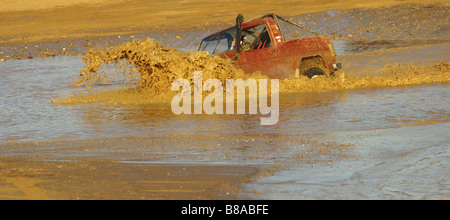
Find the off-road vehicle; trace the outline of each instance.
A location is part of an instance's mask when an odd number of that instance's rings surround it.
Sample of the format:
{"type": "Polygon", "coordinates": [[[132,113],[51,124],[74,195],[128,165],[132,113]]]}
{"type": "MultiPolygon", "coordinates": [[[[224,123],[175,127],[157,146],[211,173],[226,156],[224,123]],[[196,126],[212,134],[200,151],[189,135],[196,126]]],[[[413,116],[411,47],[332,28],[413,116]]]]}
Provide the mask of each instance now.
{"type": "Polygon", "coordinates": [[[321,35],[309,29],[274,14],[269,14],[243,23],[243,16],[239,14],[236,20],[236,25],[223,30],[208,36],[202,40],[198,51],[207,51],[211,54],[219,55],[223,58],[227,58],[235,60],[235,64],[247,73],[252,73],[258,70],[272,78],[283,79],[292,76],[298,77],[302,74],[311,78],[316,75],[330,75],[342,66],[337,63],[334,48],[329,38],[325,35],[321,35]],[[306,31],[314,36],[308,37],[290,39],[285,35],[286,30],[282,30],[281,23],[286,24],[291,27],[301,28],[301,31],[306,31]]]}

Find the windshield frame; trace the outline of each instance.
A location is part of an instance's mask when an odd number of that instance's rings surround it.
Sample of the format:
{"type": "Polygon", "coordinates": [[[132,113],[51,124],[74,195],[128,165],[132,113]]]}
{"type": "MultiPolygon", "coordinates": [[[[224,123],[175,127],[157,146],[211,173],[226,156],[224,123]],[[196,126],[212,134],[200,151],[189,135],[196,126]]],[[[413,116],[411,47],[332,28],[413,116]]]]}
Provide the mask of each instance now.
{"type": "MultiPolygon", "coordinates": [[[[217,32],[206,37],[202,39],[202,40],[199,46],[198,51],[208,51],[206,50],[205,50],[212,41],[216,41],[216,44],[213,51],[212,50],[212,54],[215,54],[217,48],[220,42],[224,39],[226,39],[222,37],[226,33],[231,31],[231,33],[236,33],[236,26],[233,26],[219,32],[217,32]],[[205,43],[206,41],[206,45],[205,43]]],[[[236,46],[234,46],[232,50],[224,51],[224,52],[220,54],[216,54],[216,55],[220,55],[224,53],[228,53],[234,51],[236,51],[236,46]]],[[[235,44],[236,41],[235,37],[236,38],[235,34],[231,34],[231,35],[235,44]]]]}

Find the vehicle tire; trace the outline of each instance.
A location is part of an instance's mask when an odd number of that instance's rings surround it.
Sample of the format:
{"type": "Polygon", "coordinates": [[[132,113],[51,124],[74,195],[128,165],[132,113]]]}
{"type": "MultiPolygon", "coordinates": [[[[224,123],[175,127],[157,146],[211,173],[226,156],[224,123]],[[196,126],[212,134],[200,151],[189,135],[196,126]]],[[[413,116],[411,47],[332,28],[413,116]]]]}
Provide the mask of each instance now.
{"type": "Polygon", "coordinates": [[[326,72],[321,68],[317,67],[313,67],[308,69],[302,74],[304,75],[311,79],[312,78],[315,76],[320,75],[326,75],[326,72]]]}
{"type": "Polygon", "coordinates": [[[317,56],[314,57],[302,58],[300,65],[300,74],[304,75],[311,79],[315,76],[322,75],[328,75],[329,73],[328,69],[326,67],[325,63],[321,57],[317,56]]]}

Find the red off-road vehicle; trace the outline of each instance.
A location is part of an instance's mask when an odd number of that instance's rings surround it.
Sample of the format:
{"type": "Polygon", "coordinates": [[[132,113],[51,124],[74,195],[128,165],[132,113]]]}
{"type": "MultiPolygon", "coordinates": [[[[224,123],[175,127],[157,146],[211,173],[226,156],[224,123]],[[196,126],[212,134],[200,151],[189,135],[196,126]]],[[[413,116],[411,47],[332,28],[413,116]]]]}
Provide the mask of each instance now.
{"type": "Polygon", "coordinates": [[[329,39],[326,35],[320,35],[313,31],[292,22],[274,14],[269,14],[262,17],[243,23],[243,16],[239,14],[236,20],[236,25],[213,34],[203,39],[199,47],[199,51],[207,51],[211,54],[219,55],[223,58],[227,58],[235,60],[235,64],[247,73],[251,73],[259,71],[267,75],[271,78],[282,79],[287,78],[293,75],[297,77],[301,74],[305,75],[311,78],[316,75],[322,75],[331,74],[338,69],[342,65],[336,63],[336,57],[334,49],[329,39]],[[281,25],[281,21],[285,25],[292,27],[300,28],[304,31],[315,34],[311,37],[287,36],[292,35],[292,31],[282,30],[281,25]],[[236,40],[239,39],[238,44],[236,40]]]}

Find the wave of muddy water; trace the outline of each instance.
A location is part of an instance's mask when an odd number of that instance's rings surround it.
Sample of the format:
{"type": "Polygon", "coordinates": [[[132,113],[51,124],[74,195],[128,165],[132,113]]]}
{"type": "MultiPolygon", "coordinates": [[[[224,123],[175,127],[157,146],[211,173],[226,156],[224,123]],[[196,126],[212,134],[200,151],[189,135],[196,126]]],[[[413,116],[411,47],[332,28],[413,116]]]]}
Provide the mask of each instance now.
{"type": "Polygon", "coordinates": [[[396,44],[391,42],[374,46],[363,42],[358,47],[369,45],[373,51],[362,53],[352,49],[356,46],[343,40],[336,48],[344,68],[337,81],[319,82],[325,78],[317,78],[310,81],[288,81],[281,84],[290,87],[280,95],[280,119],[278,124],[273,126],[259,126],[260,115],[174,115],[168,104],[145,102],[120,102],[120,94],[130,95],[122,91],[119,83],[111,82],[98,86],[96,90],[105,90],[113,93],[105,99],[87,99],[69,104],[56,104],[51,101],[77,94],[79,88],[67,87],[73,85],[72,79],[84,66],[80,56],[9,60],[1,63],[0,100],[0,151],[2,156],[31,156],[61,161],[77,158],[103,158],[116,160],[122,163],[148,164],[234,165],[259,167],[263,171],[256,174],[256,180],[241,187],[246,191],[239,194],[241,198],[269,199],[437,199],[450,197],[450,117],[450,86],[448,80],[448,68],[450,44],[441,42],[437,43],[416,42],[410,47],[394,46],[386,51],[386,44],[396,44]],[[425,78],[427,71],[438,78],[425,78]],[[406,76],[405,81],[397,79],[406,76]],[[335,88],[336,83],[342,87],[335,88]]]}

